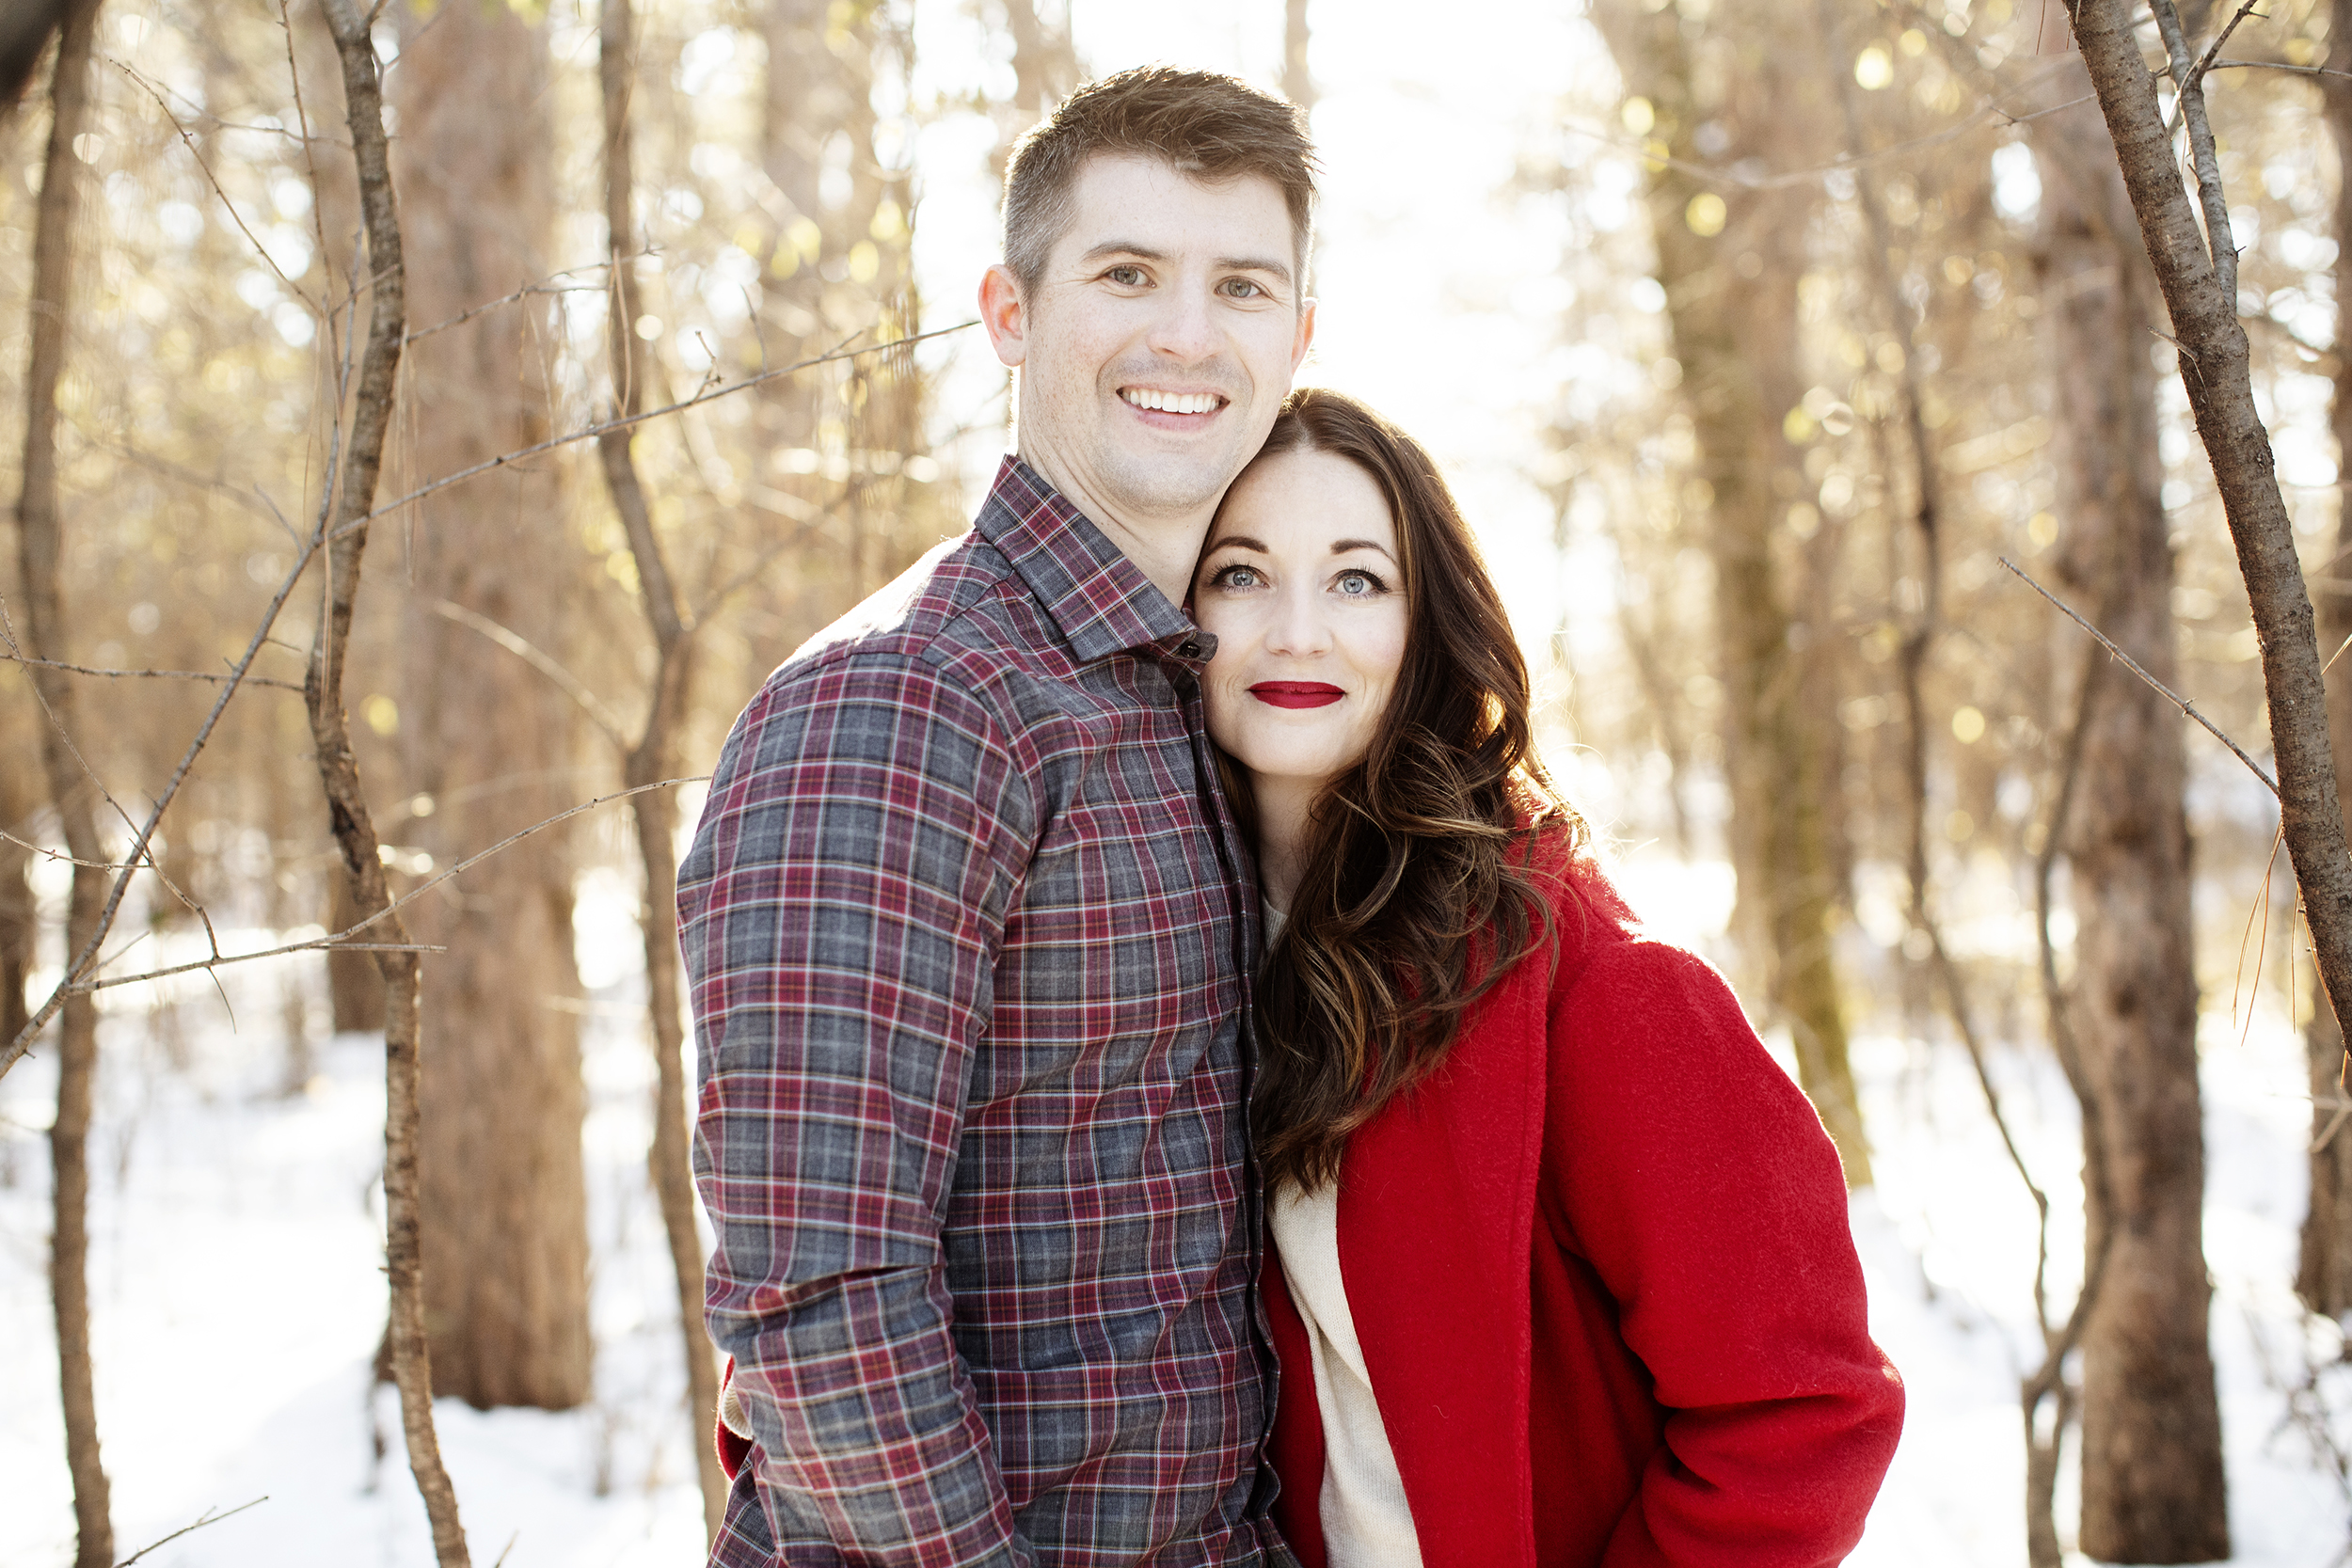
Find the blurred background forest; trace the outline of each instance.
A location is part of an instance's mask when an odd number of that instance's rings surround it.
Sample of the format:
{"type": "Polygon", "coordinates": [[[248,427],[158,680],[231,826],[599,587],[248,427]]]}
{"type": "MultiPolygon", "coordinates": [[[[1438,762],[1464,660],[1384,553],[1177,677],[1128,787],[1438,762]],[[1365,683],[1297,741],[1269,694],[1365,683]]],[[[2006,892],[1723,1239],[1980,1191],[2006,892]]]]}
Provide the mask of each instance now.
{"type": "MultiPolygon", "coordinates": [[[[788,652],[966,522],[1006,444],[1006,376],[969,321],[1009,142],[1079,80],[1152,60],[1235,72],[1308,106],[1327,170],[1314,261],[1320,337],[1301,378],[1363,395],[1436,451],[1480,531],[1541,684],[1548,754],[1647,919],[1724,966],[1841,1146],[1881,1337],[1911,1383],[1910,1429],[1857,1562],[2339,1561],[2352,1549],[2352,1157],[2334,1021],[2311,986],[2270,792],[2025,580],[2058,595],[2258,758],[2266,744],[2257,640],[2143,249],[2061,10],[2035,0],[1497,1],[1462,15],[1394,0],[1205,0],[1181,13],[1069,0],[390,0],[373,20],[405,248],[405,339],[343,679],[355,762],[422,975],[421,1242],[441,1433],[476,1552],[526,1564],[696,1561],[707,1483],[679,1304],[697,1285],[662,863],[700,800],[691,783],[609,801],[435,878],[577,804],[706,771],[737,709],[788,652]]],[[[107,0],[87,8],[87,102],[56,142],[49,55],[0,133],[0,491],[24,500],[0,572],[0,1042],[16,1038],[65,974],[73,865],[124,860],[235,666],[251,666],[153,832],[98,971],[115,978],[320,939],[355,926],[302,691],[326,573],[310,557],[373,281],[335,38],[317,0],[107,0]],[[56,177],[75,185],[62,296],[40,280],[37,240],[56,177]],[[39,390],[40,323],[62,331],[52,414],[39,390]]],[[[151,1563],[428,1559],[384,1361],[384,993],[373,954],[310,950],[98,990],[78,1070],[71,1007],[0,1085],[0,1561],[108,1564],[212,1508],[271,1500],[167,1544],[151,1563]],[[87,1304],[56,1306],[52,1232],[87,1255],[87,1304]]],[[[2335,307],[2352,224],[2336,198],[2352,93],[2352,3],[2277,0],[2241,22],[2207,81],[2261,404],[2319,615],[2323,657],[2352,634],[2338,458],[2352,415],[2335,307]]],[[[2237,8],[2181,6],[2200,49],[2237,8]]]]}

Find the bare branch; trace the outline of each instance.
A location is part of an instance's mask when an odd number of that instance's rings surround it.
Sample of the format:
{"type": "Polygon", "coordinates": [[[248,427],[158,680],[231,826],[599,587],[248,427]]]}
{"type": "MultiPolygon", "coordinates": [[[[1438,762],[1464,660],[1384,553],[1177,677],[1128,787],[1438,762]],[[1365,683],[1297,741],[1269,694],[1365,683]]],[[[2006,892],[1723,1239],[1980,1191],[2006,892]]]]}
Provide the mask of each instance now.
{"type": "Polygon", "coordinates": [[[2250,755],[2191,704],[2152,674],[2097,628],[2004,556],[2000,564],[2023,580],[2091,636],[2141,680],[2196,721],[2237,757],[2276,798],[2280,792],[2278,783],[2250,755]]]}
{"type": "Polygon", "coordinates": [[[128,975],[76,982],[66,988],[76,993],[92,992],[222,966],[299,952],[336,947],[365,951],[421,953],[443,951],[440,947],[399,942],[357,942],[346,940],[382,923],[410,903],[522,840],[603,804],[649,791],[707,781],[708,774],[662,780],[612,792],[576,805],[516,832],[425,880],[346,929],[319,938],[249,953],[224,955],[128,975]]]}
{"type": "Polygon", "coordinates": [[[461,482],[544,453],[685,410],[818,365],[884,352],[958,332],[977,325],[977,318],[881,343],[818,356],[732,382],[707,387],[687,398],[640,414],[613,419],[502,454],[436,480],[337,527],[335,538],[362,528],[374,520],[461,482]]]}
{"type": "Polygon", "coordinates": [[[2218,32],[2191,71],[2184,87],[2201,87],[2204,75],[2213,68],[2218,53],[2237,27],[2253,10],[2260,0],[2244,0],[2236,11],[2218,32]]]}
{"type": "Polygon", "coordinates": [[[97,860],[78,859],[70,853],[57,851],[6,832],[0,832],[0,839],[53,861],[72,865],[108,871],[132,870],[139,869],[138,865],[97,860]]]}
{"type": "Polygon", "coordinates": [[[500,297],[473,307],[448,320],[410,332],[405,341],[410,344],[462,325],[485,313],[533,295],[606,292],[606,284],[556,284],[553,280],[606,267],[609,263],[595,262],[551,274],[548,280],[529,285],[500,297]]]}
{"type": "Polygon", "coordinates": [[[324,316],[325,310],[303,288],[287,276],[249,227],[202,155],[188,132],[149,79],[126,62],[109,57],[109,61],[144,89],[170,123],[230,217],[272,273],[298,298],[315,313],[324,316]]]}
{"type": "Polygon", "coordinates": [[[161,1538],[122,1560],[115,1568],[127,1568],[161,1546],[194,1531],[223,1521],[268,1500],[268,1495],[263,1495],[236,1507],[218,1513],[209,1509],[192,1523],[161,1538]]]}
{"type": "Polygon", "coordinates": [[[2222,293],[2235,310],[2237,258],[2217,163],[2217,150],[2206,109],[2201,79],[2191,62],[2184,30],[2173,0],[2150,0],[2170,63],[2170,73],[2177,87],[2181,122],[2186,126],[2204,222],[2207,254],[2222,293]]]}
{"type": "MultiPolygon", "coordinates": [[[[0,651],[0,661],[96,677],[121,678],[172,679],[221,684],[234,682],[234,673],[218,674],[210,673],[142,668],[132,669],[94,667],[56,660],[33,658],[13,651],[0,651]]],[[[301,683],[259,676],[246,676],[245,685],[274,688],[298,692],[303,689],[301,683]]]]}
{"type": "Polygon", "coordinates": [[[628,746],[625,725],[599,695],[550,656],[502,624],[446,599],[434,601],[432,608],[437,615],[475,631],[521,658],[563,689],[616,745],[628,746]]]}
{"type": "Polygon", "coordinates": [[[149,844],[231,700],[244,684],[277,619],[320,545],[315,536],[304,547],[267,606],[251,640],[144,822],[139,826],[104,904],[97,928],[82,948],[72,956],[60,982],[14,1038],[0,1048],[0,1073],[5,1073],[23,1054],[65,1002],[72,983],[87,973],[119,911],[132,875],[149,863],[149,844]]]}

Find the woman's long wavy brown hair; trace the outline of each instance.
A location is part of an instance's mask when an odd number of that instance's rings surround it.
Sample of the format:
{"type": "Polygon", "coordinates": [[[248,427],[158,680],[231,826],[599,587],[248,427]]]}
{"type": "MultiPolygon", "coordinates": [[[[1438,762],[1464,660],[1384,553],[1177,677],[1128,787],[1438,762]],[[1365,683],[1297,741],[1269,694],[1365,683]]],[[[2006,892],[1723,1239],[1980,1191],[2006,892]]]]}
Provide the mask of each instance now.
{"type": "MultiPolygon", "coordinates": [[[[1549,907],[1530,864],[1539,835],[1573,852],[1584,839],[1583,824],[1555,791],[1533,749],[1528,671],[1475,542],[1437,467],[1420,444],[1361,403],[1325,388],[1305,388],[1287,399],[1260,457],[1316,451],[1355,463],[1382,488],[1395,523],[1408,616],[1406,653],[1389,711],[1362,762],[1335,779],[1314,805],[1304,869],[1281,934],[1268,946],[1256,997],[1262,1055],[1251,1104],[1257,1153],[1267,1182],[1312,1189],[1335,1179],[1347,1139],[1391,1098],[1430,1074],[1451,1050],[1466,1010],[1550,936],[1549,907]]],[[[1221,757],[1225,784],[1246,828],[1255,833],[1255,802],[1245,769],[1221,757]]]]}

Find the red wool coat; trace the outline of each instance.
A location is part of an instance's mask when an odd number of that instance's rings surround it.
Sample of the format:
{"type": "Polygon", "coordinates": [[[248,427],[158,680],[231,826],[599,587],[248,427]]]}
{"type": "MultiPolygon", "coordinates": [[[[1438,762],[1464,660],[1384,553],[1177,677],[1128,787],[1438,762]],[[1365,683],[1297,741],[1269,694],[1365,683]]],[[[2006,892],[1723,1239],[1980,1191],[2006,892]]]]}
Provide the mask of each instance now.
{"type": "MultiPolygon", "coordinates": [[[[1663,1564],[1788,1568],[1836,1563],[1853,1545],[1897,1443],[1904,1401],[1899,1377],[1870,1338],[1837,1158],[1814,1111],[1757,1040],[1722,978],[1692,955],[1645,938],[1600,874],[1580,866],[1556,890],[1560,956],[1531,956],[1472,1014],[1442,1069],[1353,1136],[1342,1167],[1337,1243],[1352,1315],[1428,1568],[1629,1568],[1663,1564]]],[[[1270,1254],[1263,1290],[1282,1373],[1272,1450],[1282,1485],[1276,1516],[1305,1568],[1327,1568],[1318,1513],[1325,1450],[1305,1330],[1270,1254]]]]}

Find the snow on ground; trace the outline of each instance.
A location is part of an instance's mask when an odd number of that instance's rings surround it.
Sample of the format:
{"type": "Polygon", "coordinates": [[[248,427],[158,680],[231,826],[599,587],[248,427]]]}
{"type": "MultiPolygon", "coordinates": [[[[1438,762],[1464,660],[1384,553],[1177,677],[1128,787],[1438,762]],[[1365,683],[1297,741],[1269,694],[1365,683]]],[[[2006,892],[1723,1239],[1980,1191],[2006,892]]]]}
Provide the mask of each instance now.
{"type": "MultiPolygon", "coordinates": [[[[144,1560],[155,1568],[305,1568],[323,1560],[401,1568],[431,1562],[424,1518],[405,1468],[393,1395],[368,1387],[381,1322],[380,1049],[367,1037],[341,1037],[319,1048],[309,1083],[288,1095],[281,989],[307,972],[255,969],[227,977],[238,1028],[207,986],[119,1003],[105,1014],[102,1112],[95,1136],[92,1272],[101,1429],[121,1556],[198,1517],[265,1495],[268,1502],[168,1544],[144,1560]]],[[[2032,1213],[1958,1049],[1867,1036],[1854,1049],[1874,1141],[1879,1186],[1853,1208],[1877,1335],[1906,1376],[1911,1404],[1905,1437],[1854,1562],[1871,1568],[2023,1564],[2018,1372],[2040,1356],[2031,1321],[2032,1213]]],[[[586,1132],[596,1264],[596,1402],[564,1416],[439,1404],[438,1427],[478,1560],[519,1567],[620,1568],[699,1561],[699,1510],[685,1427],[676,1320],[659,1220],[643,1178],[651,1066],[639,1040],[624,892],[617,879],[584,891],[580,956],[594,986],[584,1032],[591,1107],[586,1132]]],[[[2287,1416],[2287,1387],[2340,1347],[2328,1324],[2311,1338],[2291,1294],[2308,1116],[2299,1046],[2283,1020],[2260,1017],[2243,1045],[2223,1018],[2208,1019],[2204,1071],[2209,1180],[2206,1233],[2237,1562],[2327,1568],[2347,1542],[2347,1501],[2287,1416]]],[[[46,1287],[50,1063],[34,1059],[0,1081],[0,1564],[36,1568],[71,1561],[72,1531],[46,1287]]],[[[2053,1285],[2071,1292],[2081,1248],[2072,1104],[2060,1079],[2038,1055],[2002,1049],[1993,1067],[2027,1156],[2058,1205],[2053,1285]]],[[[1702,907],[1724,893],[1719,874],[1651,866],[1624,873],[1636,905],[1702,907]]],[[[2352,1391],[2328,1374],[2337,1404],[2352,1411],[2352,1391]]]]}

